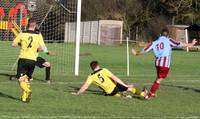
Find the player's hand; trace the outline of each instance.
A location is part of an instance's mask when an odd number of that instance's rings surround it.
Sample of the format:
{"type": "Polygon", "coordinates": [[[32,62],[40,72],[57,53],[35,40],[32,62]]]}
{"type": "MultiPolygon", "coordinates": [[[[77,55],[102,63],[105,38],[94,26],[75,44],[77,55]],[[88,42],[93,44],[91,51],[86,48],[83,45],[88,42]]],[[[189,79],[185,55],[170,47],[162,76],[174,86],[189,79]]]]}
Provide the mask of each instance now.
{"type": "Polygon", "coordinates": [[[195,45],[198,41],[195,39],[192,40],[192,45],[195,45]]]}
{"type": "Polygon", "coordinates": [[[129,84],[128,86],[127,84],[128,88],[133,88],[135,86],[133,84],[129,84]]]}
{"type": "Polygon", "coordinates": [[[48,55],[53,56],[56,54],[50,51],[48,51],[48,55]]]}
{"type": "Polygon", "coordinates": [[[41,47],[40,46],[37,50],[37,52],[43,52],[43,48],[41,47]]]}
{"type": "Polygon", "coordinates": [[[139,54],[136,50],[132,48],[132,50],[131,50],[133,55],[138,56],[136,55],[140,55],[139,54]]]}
{"type": "Polygon", "coordinates": [[[71,94],[77,96],[80,94],[76,92],[72,92],[71,94]]]}

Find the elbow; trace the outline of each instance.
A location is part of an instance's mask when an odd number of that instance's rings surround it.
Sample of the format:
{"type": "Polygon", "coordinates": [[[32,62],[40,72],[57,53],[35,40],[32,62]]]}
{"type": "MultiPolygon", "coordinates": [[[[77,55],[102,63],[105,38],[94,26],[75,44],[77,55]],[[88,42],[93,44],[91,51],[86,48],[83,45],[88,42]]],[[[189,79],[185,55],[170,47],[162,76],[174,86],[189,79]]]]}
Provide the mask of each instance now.
{"type": "Polygon", "coordinates": [[[48,50],[46,46],[40,46],[38,49],[39,52],[43,52],[48,53],[48,50]]]}
{"type": "Polygon", "coordinates": [[[14,47],[18,46],[15,44],[10,45],[13,47],[14,47]]]}
{"type": "Polygon", "coordinates": [[[44,49],[41,47],[40,47],[36,50],[39,52],[44,52],[44,49]]]}

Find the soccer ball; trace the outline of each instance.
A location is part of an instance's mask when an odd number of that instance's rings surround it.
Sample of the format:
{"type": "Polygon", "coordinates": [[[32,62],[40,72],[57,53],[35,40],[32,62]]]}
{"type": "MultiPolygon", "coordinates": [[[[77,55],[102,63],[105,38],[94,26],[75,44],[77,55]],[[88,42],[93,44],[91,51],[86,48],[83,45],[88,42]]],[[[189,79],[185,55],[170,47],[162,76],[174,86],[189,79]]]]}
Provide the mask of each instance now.
{"type": "Polygon", "coordinates": [[[126,98],[132,98],[132,96],[131,95],[127,95],[126,98]]]}
{"type": "Polygon", "coordinates": [[[36,6],[36,0],[30,0],[27,5],[29,11],[33,12],[36,11],[37,4],[36,6]]]}
{"type": "Polygon", "coordinates": [[[46,3],[50,5],[51,5],[55,4],[56,0],[46,0],[46,3]]]}

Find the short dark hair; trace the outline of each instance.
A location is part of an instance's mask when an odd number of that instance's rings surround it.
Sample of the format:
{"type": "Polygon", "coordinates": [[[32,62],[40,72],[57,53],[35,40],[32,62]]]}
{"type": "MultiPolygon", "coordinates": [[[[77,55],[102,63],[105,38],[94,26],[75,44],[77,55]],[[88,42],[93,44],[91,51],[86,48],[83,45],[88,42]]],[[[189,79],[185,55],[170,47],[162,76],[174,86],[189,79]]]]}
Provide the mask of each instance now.
{"type": "Polygon", "coordinates": [[[92,61],[90,64],[91,69],[93,70],[99,65],[98,61],[92,61]]]}
{"type": "Polygon", "coordinates": [[[37,26],[37,21],[34,19],[32,18],[28,20],[28,29],[30,27],[37,26]]]}
{"type": "Polygon", "coordinates": [[[162,28],[161,35],[164,36],[168,36],[169,32],[170,31],[166,28],[164,28],[163,30],[162,28]]]}

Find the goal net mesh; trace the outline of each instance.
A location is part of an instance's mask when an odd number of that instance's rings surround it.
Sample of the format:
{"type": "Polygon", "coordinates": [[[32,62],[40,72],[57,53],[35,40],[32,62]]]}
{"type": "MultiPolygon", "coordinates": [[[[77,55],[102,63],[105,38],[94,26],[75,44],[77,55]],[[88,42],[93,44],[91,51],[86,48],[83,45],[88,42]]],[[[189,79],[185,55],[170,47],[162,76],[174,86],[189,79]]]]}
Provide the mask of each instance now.
{"type": "MultiPolygon", "coordinates": [[[[0,27],[0,45],[1,51],[0,49],[1,59],[0,57],[1,63],[0,61],[1,72],[12,72],[16,71],[16,63],[19,52],[19,47],[17,50],[11,47],[11,42],[15,36],[14,35],[12,29],[17,29],[14,27],[19,27],[22,31],[26,29],[23,22],[24,18],[32,18],[36,19],[39,25],[41,33],[42,33],[45,43],[50,51],[51,51],[56,55],[52,56],[49,56],[43,53],[41,53],[38,55],[46,59],[51,63],[52,69],[52,75],[71,75],[74,69],[75,45],[75,41],[71,41],[70,39],[65,39],[65,30],[68,29],[76,28],[76,22],[77,0],[20,0],[3,0],[0,4],[0,8],[4,9],[5,16],[2,15],[0,10],[0,18],[1,22],[0,27]],[[11,10],[11,8],[17,9],[19,6],[19,12],[13,17],[9,19],[9,13],[11,10]],[[2,28],[7,24],[2,22],[8,22],[12,21],[11,28],[2,28]],[[75,23],[72,27],[67,29],[66,24],[71,22],[75,23]],[[18,5],[24,5],[25,8],[22,7],[18,5]],[[28,12],[24,12],[24,8],[26,11],[28,12]]],[[[36,75],[44,74],[44,72],[40,70],[36,69],[35,72],[36,75]]],[[[75,37],[76,34],[74,34],[70,37],[75,37]]]]}

